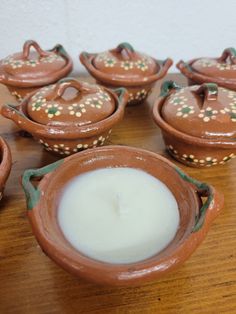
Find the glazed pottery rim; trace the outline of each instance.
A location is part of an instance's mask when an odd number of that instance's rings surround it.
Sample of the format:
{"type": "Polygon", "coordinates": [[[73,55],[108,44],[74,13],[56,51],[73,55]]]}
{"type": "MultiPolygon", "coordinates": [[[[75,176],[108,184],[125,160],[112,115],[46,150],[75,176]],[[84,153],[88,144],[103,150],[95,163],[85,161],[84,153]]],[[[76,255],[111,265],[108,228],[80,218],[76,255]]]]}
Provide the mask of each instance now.
{"type": "Polygon", "coordinates": [[[4,72],[1,73],[0,78],[0,82],[5,85],[20,88],[40,87],[46,85],[52,84],[57,81],[61,78],[65,76],[71,71],[73,66],[73,62],[71,58],[62,45],[58,44],[49,50],[46,51],[49,52],[54,52],[59,54],[66,62],[66,64],[61,68],[53,72],[52,72],[45,76],[34,79],[32,78],[29,79],[25,78],[24,79],[20,78],[16,78],[13,76],[9,76],[7,77],[4,72]]]}
{"type": "Polygon", "coordinates": [[[40,136],[49,139],[53,139],[57,140],[64,139],[71,140],[81,138],[86,138],[97,135],[104,132],[108,131],[117,123],[123,118],[124,114],[124,110],[127,104],[128,98],[128,94],[125,88],[118,88],[115,90],[111,90],[105,87],[103,87],[106,92],[113,97],[116,103],[116,107],[114,112],[109,116],[102,120],[93,123],[80,126],[76,126],[75,124],[60,126],[46,125],[36,122],[29,118],[25,112],[27,107],[28,101],[35,93],[35,92],[30,93],[24,98],[20,104],[16,106],[6,105],[2,106],[1,112],[3,116],[12,120],[21,128],[26,131],[33,135],[40,136]],[[120,100],[116,92],[121,93],[123,98],[120,100]],[[21,117],[28,122],[26,123],[21,121],[21,117]]]}
{"type": "Polygon", "coordinates": [[[10,148],[6,141],[0,136],[0,150],[1,154],[0,167],[1,176],[0,177],[0,191],[2,192],[5,186],[5,184],[9,176],[11,170],[12,164],[12,157],[10,148]]]}
{"type": "Polygon", "coordinates": [[[182,60],[179,61],[176,65],[176,66],[181,72],[183,74],[188,78],[200,84],[205,82],[210,83],[214,82],[220,86],[233,85],[236,87],[236,79],[222,78],[221,78],[217,76],[208,76],[204,74],[199,72],[192,68],[192,64],[203,58],[196,58],[190,60],[186,62],[182,60]]]}
{"type": "MultiPolygon", "coordinates": [[[[191,215],[183,232],[175,247],[168,250],[175,238],[160,252],[154,256],[138,262],[126,264],[113,264],[96,260],[86,256],[81,252],[75,249],[65,238],[61,230],[60,240],[56,240],[50,237],[49,230],[44,230],[44,226],[38,220],[44,215],[40,212],[40,198],[44,197],[44,192],[40,195],[40,189],[38,191],[38,202],[30,207],[28,212],[33,231],[43,250],[58,264],[63,268],[72,273],[99,283],[118,285],[128,284],[151,277],[152,273],[161,274],[175,268],[186,260],[195,250],[204,238],[212,222],[218,214],[220,208],[222,207],[223,199],[220,193],[217,198],[217,193],[211,185],[206,185],[208,188],[212,197],[207,206],[207,210],[202,224],[199,229],[194,230],[196,223],[194,218],[196,214],[200,209],[199,198],[204,195],[198,194],[196,190],[190,181],[186,181],[186,174],[182,171],[170,161],[156,153],[133,147],[121,146],[106,146],[87,150],[58,161],[54,169],[49,171],[39,184],[39,188],[48,187],[53,177],[52,174],[59,174],[65,163],[73,159],[91,160],[91,157],[97,157],[96,162],[102,157],[98,153],[103,154],[109,152],[115,156],[116,151],[127,153],[136,153],[144,158],[149,158],[155,160],[155,162],[161,161],[167,165],[171,171],[176,171],[180,180],[184,182],[195,203],[192,207],[192,211],[191,215]],[[69,257],[68,250],[72,253],[69,257]],[[162,254],[167,250],[168,254],[162,254]],[[63,240],[66,245],[63,245],[63,240]],[[217,203],[217,199],[220,204],[217,203]]],[[[27,170],[23,176],[22,183],[27,172],[33,176],[32,170],[27,170]]],[[[42,210],[46,213],[48,209],[43,206],[42,210]]],[[[204,184],[201,182],[199,193],[204,184]]],[[[130,163],[126,166],[132,166],[132,162],[130,163]]],[[[194,182],[199,182],[193,179],[194,182]]],[[[59,226],[58,220],[56,223],[59,226]]]]}
{"type": "Polygon", "coordinates": [[[221,138],[217,139],[211,138],[206,138],[196,137],[180,131],[175,128],[168,123],[162,118],[161,111],[167,96],[159,96],[159,97],[156,101],[153,106],[153,116],[154,120],[156,123],[161,129],[163,131],[178,139],[182,142],[185,142],[189,144],[193,144],[197,146],[202,146],[224,148],[236,148],[236,141],[230,140],[226,138],[221,138]]]}
{"type": "Polygon", "coordinates": [[[140,78],[139,79],[133,78],[128,78],[130,79],[116,77],[114,74],[105,73],[96,68],[93,63],[94,58],[99,54],[97,53],[92,53],[82,52],[79,56],[81,63],[85,66],[92,76],[93,76],[98,80],[105,83],[113,86],[136,87],[140,87],[144,86],[149,85],[160,79],[164,77],[169,69],[173,63],[172,59],[168,58],[164,60],[159,60],[152,58],[158,66],[158,71],[155,73],[146,77],[140,78]]]}

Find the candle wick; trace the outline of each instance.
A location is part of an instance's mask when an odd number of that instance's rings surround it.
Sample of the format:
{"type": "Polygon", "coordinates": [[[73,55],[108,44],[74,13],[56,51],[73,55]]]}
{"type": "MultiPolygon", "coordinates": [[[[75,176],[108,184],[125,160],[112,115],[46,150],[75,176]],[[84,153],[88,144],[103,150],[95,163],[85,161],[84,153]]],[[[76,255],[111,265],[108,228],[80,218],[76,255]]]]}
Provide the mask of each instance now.
{"type": "Polygon", "coordinates": [[[123,217],[126,216],[127,212],[128,212],[126,207],[119,193],[116,196],[116,209],[119,216],[119,217],[123,217]]]}

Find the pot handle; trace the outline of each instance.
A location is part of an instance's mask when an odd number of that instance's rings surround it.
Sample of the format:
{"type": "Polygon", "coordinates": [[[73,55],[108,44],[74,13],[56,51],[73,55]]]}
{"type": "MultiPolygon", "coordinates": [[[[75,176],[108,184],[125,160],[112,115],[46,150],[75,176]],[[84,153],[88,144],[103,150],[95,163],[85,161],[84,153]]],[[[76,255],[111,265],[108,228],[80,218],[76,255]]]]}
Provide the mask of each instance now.
{"type": "Polygon", "coordinates": [[[56,83],[56,85],[52,92],[46,97],[51,100],[54,99],[56,99],[62,97],[65,92],[67,88],[74,88],[80,93],[87,93],[96,92],[97,90],[88,86],[87,87],[76,79],[72,78],[65,78],[56,83]]]}
{"type": "Polygon", "coordinates": [[[180,86],[175,82],[171,80],[170,81],[166,81],[161,85],[160,94],[161,97],[166,97],[172,89],[181,89],[181,86],[180,86]]]}
{"type": "Polygon", "coordinates": [[[160,79],[164,77],[166,74],[168,70],[172,65],[173,64],[173,60],[169,58],[165,59],[167,60],[159,60],[155,59],[155,60],[158,66],[159,64],[160,70],[155,74],[154,74],[149,77],[149,81],[155,81],[160,79]]]}
{"type": "Polygon", "coordinates": [[[50,53],[46,51],[42,50],[42,49],[36,41],[32,40],[29,40],[25,42],[23,48],[23,57],[24,59],[28,59],[31,47],[33,47],[37,52],[40,56],[41,57],[45,57],[49,55],[50,53]]]}
{"type": "Polygon", "coordinates": [[[93,66],[92,62],[93,58],[97,56],[97,54],[95,53],[90,53],[83,51],[79,56],[79,58],[81,62],[84,66],[88,67],[89,70],[93,70],[93,66]]]}
{"type": "Polygon", "coordinates": [[[116,88],[118,89],[114,89],[113,91],[118,97],[118,106],[123,108],[127,105],[129,97],[128,91],[124,88],[116,88]]]}
{"type": "Polygon", "coordinates": [[[236,49],[232,47],[228,48],[226,48],[223,52],[220,58],[218,58],[218,61],[223,62],[227,62],[225,61],[229,60],[231,65],[232,65],[236,64],[236,49]]]}
{"type": "Polygon", "coordinates": [[[120,53],[118,54],[123,54],[128,60],[132,60],[134,58],[135,52],[135,51],[132,45],[126,42],[122,42],[124,43],[120,43],[115,49],[111,50],[111,52],[120,53]]]}
{"type": "Polygon", "coordinates": [[[57,168],[64,160],[65,159],[61,159],[51,164],[41,168],[37,169],[31,169],[25,170],[23,174],[21,179],[21,183],[25,193],[27,202],[27,206],[28,210],[32,210],[37,204],[39,200],[41,193],[38,187],[36,187],[32,184],[31,180],[35,178],[41,179],[47,174],[51,172],[57,168]]]}
{"type": "Polygon", "coordinates": [[[5,117],[12,120],[17,123],[18,119],[18,115],[22,115],[20,116],[24,117],[20,111],[18,109],[19,105],[4,104],[1,109],[1,114],[5,117]]]}
{"type": "Polygon", "coordinates": [[[188,77],[192,78],[193,76],[193,71],[190,65],[182,60],[180,60],[176,65],[176,66],[181,72],[183,74],[188,77]]]}
{"type": "Polygon", "coordinates": [[[203,109],[209,106],[209,102],[211,101],[215,101],[217,100],[218,92],[218,85],[214,83],[204,83],[196,90],[195,91],[196,94],[203,95],[204,98],[203,99],[202,105],[200,109],[203,109]]]}
{"type": "Polygon", "coordinates": [[[223,194],[219,192],[212,186],[208,184],[204,183],[190,177],[177,167],[176,170],[183,180],[188,181],[192,187],[193,185],[199,197],[199,198],[206,197],[206,199],[204,203],[200,205],[199,212],[195,218],[195,224],[192,230],[192,234],[193,233],[200,231],[202,227],[207,226],[205,225],[210,225],[211,223],[216,217],[221,209],[222,209],[224,200],[223,194]]]}
{"type": "Polygon", "coordinates": [[[69,59],[69,55],[65,49],[61,44],[58,44],[54,46],[55,47],[47,51],[51,52],[55,52],[64,57],[67,59],[69,59]]]}

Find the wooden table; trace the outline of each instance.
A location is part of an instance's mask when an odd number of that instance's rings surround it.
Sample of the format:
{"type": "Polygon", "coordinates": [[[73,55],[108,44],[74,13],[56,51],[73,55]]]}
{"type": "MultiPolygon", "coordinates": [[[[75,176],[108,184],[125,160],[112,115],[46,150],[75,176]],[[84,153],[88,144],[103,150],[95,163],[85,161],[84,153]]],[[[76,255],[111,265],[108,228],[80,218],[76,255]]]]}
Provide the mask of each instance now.
{"type": "MultiPolygon", "coordinates": [[[[221,215],[217,218],[204,242],[185,264],[180,268],[159,281],[136,287],[122,288],[101,287],[75,278],[61,269],[42,252],[33,235],[27,218],[26,211],[25,197],[19,182],[19,177],[26,168],[37,168],[55,161],[56,157],[52,156],[30,138],[24,138],[19,136],[18,130],[11,121],[0,117],[0,128],[1,134],[9,143],[13,157],[13,168],[5,190],[5,198],[1,201],[0,214],[0,313],[28,314],[41,313],[61,313],[65,314],[82,313],[162,313],[175,314],[236,313],[236,163],[236,159],[225,165],[201,170],[185,167],[179,164],[190,175],[202,181],[209,182],[225,194],[225,205],[221,215]]],[[[147,104],[136,107],[127,108],[125,119],[115,129],[108,144],[124,144],[144,148],[165,155],[163,141],[159,130],[152,121],[150,106],[160,90],[158,84],[149,98],[147,104]]],[[[4,87],[0,86],[0,102],[15,102],[4,87]]],[[[185,83],[184,79],[179,75],[169,75],[169,78],[185,83]]]]}

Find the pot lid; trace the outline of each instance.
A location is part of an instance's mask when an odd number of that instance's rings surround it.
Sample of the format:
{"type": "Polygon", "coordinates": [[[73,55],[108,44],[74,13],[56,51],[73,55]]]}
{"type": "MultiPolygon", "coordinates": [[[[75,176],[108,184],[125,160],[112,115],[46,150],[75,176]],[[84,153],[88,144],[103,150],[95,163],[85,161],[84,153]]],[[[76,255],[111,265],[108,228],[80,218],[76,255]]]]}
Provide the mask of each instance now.
{"type": "Polygon", "coordinates": [[[112,75],[116,78],[121,78],[141,80],[145,77],[150,76],[156,73],[160,70],[160,66],[156,60],[144,54],[134,50],[134,48],[128,43],[121,43],[114,49],[104,52],[96,54],[93,60],[93,66],[98,70],[104,73],[112,75]]]}
{"type": "Polygon", "coordinates": [[[228,79],[235,79],[236,77],[236,50],[233,48],[228,48],[223,51],[221,57],[217,58],[201,58],[194,60],[191,64],[191,68],[195,71],[201,74],[211,77],[223,78],[228,79]]]}
{"type": "Polygon", "coordinates": [[[42,50],[38,43],[34,41],[30,40],[26,41],[23,47],[23,51],[11,55],[0,61],[0,79],[4,80],[10,84],[25,83],[27,87],[30,84],[42,84],[47,81],[53,82],[64,76],[62,72],[65,69],[67,69],[67,74],[72,68],[72,62],[70,58],[61,45],[56,45],[53,49],[46,51],[42,50]],[[62,73],[58,78],[57,74],[62,73]],[[35,48],[32,52],[30,48],[35,48]]]}
{"type": "Polygon", "coordinates": [[[27,104],[27,114],[35,122],[46,125],[54,125],[54,126],[75,124],[76,126],[80,126],[89,124],[100,121],[112,115],[115,110],[116,106],[115,100],[108,90],[98,85],[85,83],[72,78],[64,79],[53,85],[47,86],[40,89],[33,95],[29,97],[27,104]]]}
{"type": "Polygon", "coordinates": [[[236,92],[219,87],[213,83],[206,83],[189,87],[181,88],[171,81],[166,81],[162,87],[162,95],[166,95],[161,112],[163,119],[176,129],[186,134],[191,135],[196,137],[217,139],[218,138],[236,138],[236,92]]]}

